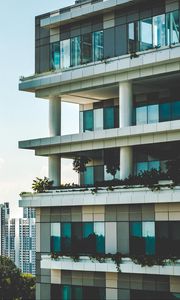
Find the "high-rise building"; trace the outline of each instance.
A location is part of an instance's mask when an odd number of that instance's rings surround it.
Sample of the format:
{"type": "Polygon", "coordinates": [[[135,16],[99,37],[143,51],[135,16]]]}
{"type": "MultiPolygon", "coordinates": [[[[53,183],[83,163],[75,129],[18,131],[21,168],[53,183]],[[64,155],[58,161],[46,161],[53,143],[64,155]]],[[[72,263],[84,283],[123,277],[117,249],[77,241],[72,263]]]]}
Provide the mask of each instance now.
{"type": "Polygon", "coordinates": [[[53,181],[54,189],[50,189],[44,193],[24,194],[19,205],[23,207],[36,208],[36,233],[37,273],[36,299],[78,299],[115,300],[176,299],[180,298],[180,265],[173,257],[179,258],[180,250],[180,188],[178,181],[180,144],[180,92],[179,88],[180,72],[180,0],[114,0],[98,1],[77,1],[74,5],[36,17],[35,26],[36,37],[35,54],[35,74],[29,77],[21,77],[20,90],[34,93],[36,97],[49,100],[49,137],[19,142],[20,149],[34,149],[36,155],[49,158],[49,178],[53,181]],[[61,102],[71,102],[79,105],[79,133],[63,136],[61,132],[61,102]],[[70,186],[64,190],[60,187],[63,170],[60,163],[62,158],[76,159],[76,167],[81,166],[80,187],[70,186]],[[112,186],[113,175],[117,178],[116,185],[112,186]],[[163,175],[168,181],[159,182],[163,175]],[[119,255],[111,257],[118,252],[122,254],[122,261],[119,255]],[[121,273],[116,269],[119,260],[121,273]],[[172,171],[173,165],[177,167],[176,172],[172,171]],[[109,253],[109,258],[102,256],[109,253]],[[172,185],[171,179],[176,183],[172,185]]]}
{"type": "Polygon", "coordinates": [[[18,267],[22,270],[23,273],[30,273],[35,275],[36,257],[36,240],[35,209],[24,209],[23,213],[24,217],[22,218],[10,218],[10,212],[9,203],[5,203],[1,205],[1,215],[3,215],[1,225],[2,230],[1,241],[2,248],[1,255],[9,257],[16,265],[18,267]]]}
{"type": "Polygon", "coordinates": [[[1,256],[4,252],[5,246],[5,224],[6,222],[9,218],[9,214],[10,212],[9,207],[9,203],[3,203],[5,204],[0,204],[0,254],[1,256]]]}

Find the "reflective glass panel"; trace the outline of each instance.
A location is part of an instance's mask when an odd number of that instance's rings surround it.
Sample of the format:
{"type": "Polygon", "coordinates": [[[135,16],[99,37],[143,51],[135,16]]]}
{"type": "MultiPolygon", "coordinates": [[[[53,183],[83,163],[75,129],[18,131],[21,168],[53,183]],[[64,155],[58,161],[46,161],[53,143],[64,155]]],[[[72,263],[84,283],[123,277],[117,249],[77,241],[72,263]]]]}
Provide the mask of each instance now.
{"type": "Polygon", "coordinates": [[[62,285],[61,288],[61,298],[58,299],[67,300],[72,300],[71,291],[71,286],[66,285],[62,285]]]}
{"type": "Polygon", "coordinates": [[[176,101],[172,103],[172,120],[180,120],[180,101],[176,101]]]}
{"type": "Polygon", "coordinates": [[[74,222],[73,224],[72,222],[72,249],[74,253],[81,253],[83,252],[82,245],[82,223],[78,222],[74,222]]]}
{"type": "Polygon", "coordinates": [[[94,184],[94,171],[93,166],[88,166],[90,167],[86,167],[86,171],[84,173],[84,184],[86,185],[90,185],[94,184]]]}
{"type": "Polygon", "coordinates": [[[128,25],[128,43],[129,53],[133,53],[139,50],[139,23],[137,20],[136,22],[130,23],[128,25]]]}
{"type": "Polygon", "coordinates": [[[161,105],[160,103],[159,110],[159,120],[160,122],[169,121],[171,120],[171,107],[170,103],[162,103],[161,105]]]}
{"type": "Polygon", "coordinates": [[[169,222],[169,226],[170,232],[169,230],[170,236],[170,242],[171,248],[170,253],[175,256],[179,256],[180,250],[180,222],[178,221],[171,222],[173,221],[169,222]]]}
{"type": "Polygon", "coordinates": [[[148,18],[140,21],[140,49],[141,51],[151,49],[153,46],[153,39],[152,22],[152,18],[148,18]]]}
{"type": "Polygon", "coordinates": [[[169,229],[168,222],[160,221],[158,222],[156,222],[156,241],[156,251],[157,255],[164,256],[169,255],[170,253],[170,247],[169,249],[170,244],[168,238],[169,240],[169,229]]]}
{"type": "Polygon", "coordinates": [[[151,123],[155,123],[159,122],[159,106],[157,105],[149,105],[148,108],[148,121],[149,125],[151,123]]]}
{"type": "Polygon", "coordinates": [[[83,247],[82,245],[83,251],[84,253],[88,253],[90,254],[95,253],[96,242],[96,238],[94,232],[94,227],[92,222],[86,222],[82,224],[83,228],[83,247]]]}
{"type": "Polygon", "coordinates": [[[61,249],[60,244],[60,223],[51,223],[51,251],[54,252],[60,252],[61,249]]]}
{"type": "Polygon", "coordinates": [[[105,251],[105,238],[104,227],[104,223],[100,222],[95,222],[94,225],[94,232],[96,236],[96,253],[104,253],[105,251]]]}
{"type": "Polygon", "coordinates": [[[137,174],[139,174],[140,173],[148,170],[148,162],[138,162],[136,166],[137,166],[136,169],[137,174]]]}
{"type": "Polygon", "coordinates": [[[143,106],[141,107],[137,107],[136,110],[136,125],[141,124],[147,124],[147,106],[143,106]]]}
{"type": "Polygon", "coordinates": [[[104,129],[108,129],[116,127],[115,126],[114,110],[114,107],[108,107],[104,108],[104,129]]]}
{"type": "Polygon", "coordinates": [[[61,68],[69,68],[70,66],[70,40],[68,39],[69,40],[64,40],[60,42],[60,46],[61,58],[61,68]]]}
{"type": "Polygon", "coordinates": [[[83,64],[88,63],[92,61],[92,37],[91,33],[87,33],[83,35],[82,36],[82,62],[83,64]]]}
{"type": "Polygon", "coordinates": [[[83,300],[83,287],[77,286],[72,286],[72,296],[73,298],[71,299],[76,300],[83,300]]]}
{"type": "Polygon", "coordinates": [[[160,170],[160,161],[150,161],[148,164],[148,169],[149,171],[153,169],[158,170],[160,170]]]}
{"type": "Polygon", "coordinates": [[[162,15],[161,15],[153,17],[153,45],[158,47],[165,46],[165,14],[164,14],[162,15]]]}
{"type": "Polygon", "coordinates": [[[167,45],[179,43],[179,11],[175,11],[168,13],[166,16],[166,27],[167,45]]]}
{"type": "Polygon", "coordinates": [[[154,255],[155,253],[155,223],[153,222],[143,222],[142,227],[142,234],[145,239],[145,254],[148,255],[154,255]]]}
{"type": "Polygon", "coordinates": [[[58,42],[54,43],[52,43],[51,46],[51,68],[55,70],[60,68],[60,43],[58,42]]]}
{"type": "Polygon", "coordinates": [[[84,131],[92,131],[93,129],[93,122],[94,124],[93,119],[94,119],[93,116],[93,110],[86,110],[88,111],[84,111],[83,114],[83,127],[84,131]]]}
{"type": "Polygon", "coordinates": [[[139,254],[144,254],[145,245],[144,244],[144,240],[142,236],[142,222],[130,222],[130,254],[134,254],[132,255],[139,254]]]}
{"type": "Polygon", "coordinates": [[[81,64],[81,41],[80,36],[75,37],[71,38],[71,64],[72,66],[76,66],[81,64]]]}
{"type": "Polygon", "coordinates": [[[103,45],[103,31],[96,31],[98,32],[93,32],[93,59],[94,61],[98,61],[102,59],[103,57],[103,50],[104,52],[103,45]]]}
{"type": "Polygon", "coordinates": [[[61,223],[61,238],[62,252],[66,253],[70,253],[71,251],[71,223],[61,223]]]}

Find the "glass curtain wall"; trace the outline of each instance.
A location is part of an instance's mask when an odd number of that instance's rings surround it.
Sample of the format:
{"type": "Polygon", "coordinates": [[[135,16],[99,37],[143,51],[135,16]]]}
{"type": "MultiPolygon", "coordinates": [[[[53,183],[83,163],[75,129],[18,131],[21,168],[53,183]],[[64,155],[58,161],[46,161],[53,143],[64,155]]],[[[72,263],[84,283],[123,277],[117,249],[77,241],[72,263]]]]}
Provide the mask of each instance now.
{"type": "Polygon", "coordinates": [[[97,61],[102,60],[103,56],[103,52],[104,48],[103,46],[104,42],[103,37],[103,31],[96,31],[98,32],[94,32],[92,33],[93,47],[93,61],[97,61]]]}
{"type": "Polygon", "coordinates": [[[99,253],[105,253],[105,235],[104,222],[86,222],[80,223],[82,222],[67,223],[61,222],[63,223],[51,223],[51,252],[66,254],[67,255],[72,253],[85,255],[99,253]]]}
{"type": "Polygon", "coordinates": [[[68,40],[64,40],[60,42],[60,46],[61,58],[61,67],[62,69],[67,68],[71,67],[70,66],[70,39],[66,39],[68,40]]]}
{"type": "Polygon", "coordinates": [[[77,66],[81,64],[81,40],[80,36],[75,37],[71,38],[71,66],[77,66]]]}
{"type": "Polygon", "coordinates": [[[166,39],[167,45],[179,43],[179,28],[180,24],[179,15],[179,10],[167,13],[166,18],[166,39]]]}
{"type": "Polygon", "coordinates": [[[176,120],[180,120],[180,100],[176,100],[178,101],[167,102],[155,104],[152,104],[144,106],[140,106],[135,108],[136,121],[136,125],[145,124],[155,123],[169,121],[176,120]]]}
{"type": "Polygon", "coordinates": [[[83,34],[81,38],[82,40],[82,55],[81,60],[82,64],[90,63],[92,60],[92,34],[90,33],[85,33],[87,34],[83,34]]]}
{"type": "Polygon", "coordinates": [[[93,286],[81,286],[69,285],[61,284],[63,285],[52,284],[51,287],[51,299],[56,300],[60,299],[63,300],[90,300],[94,299],[99,300],[105,300],[106,298],[105,294],[106,296],[105,288],[101,287],[93,286]]]}
{"type": "Polygon", "coordinates": [[[54,71],[55,70],[60,68],[60,43],[58,42],[54,43],[53,44],[52,42],[50,51],[51,53],[51,67],[54,71]]]}

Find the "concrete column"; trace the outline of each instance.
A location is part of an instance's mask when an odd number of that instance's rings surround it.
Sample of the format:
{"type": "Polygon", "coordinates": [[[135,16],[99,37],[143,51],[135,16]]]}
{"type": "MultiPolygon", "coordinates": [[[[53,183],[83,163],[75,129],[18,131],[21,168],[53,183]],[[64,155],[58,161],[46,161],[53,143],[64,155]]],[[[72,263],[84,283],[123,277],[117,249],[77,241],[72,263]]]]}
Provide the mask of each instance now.
{"type": "Polygon", "coordinates": [[[132,147],[126,146],[128,147],[121,147],[120,150],[120,179],[122,179],[122,180],[126,178],[133,173],[133,151],[132,147]]]}
{"type": "Polygon", "coordinates": [[[61,135],[61,98],[57,97],[53,97],[49,99],[49,135],[52,136],[57,136],[61,135]]]}
{"type": "Polygon", "coordinates": [[[61,183],[61,158],[59,156],[55,155],[51,155],[50,157],[49,155],[48,161],[49,167],[48,165],[49,175],[49,179],[52,180],[53,180],[53,186],[59,186],[61,183]]]}
{"type": "Polygon", "coordinates": [[[129,81],[125,82],[123,82],[119,84],[119,112],[120,128],[126,127],[132,125],[133,99],[132,87],[132,83],[129,81]]]}

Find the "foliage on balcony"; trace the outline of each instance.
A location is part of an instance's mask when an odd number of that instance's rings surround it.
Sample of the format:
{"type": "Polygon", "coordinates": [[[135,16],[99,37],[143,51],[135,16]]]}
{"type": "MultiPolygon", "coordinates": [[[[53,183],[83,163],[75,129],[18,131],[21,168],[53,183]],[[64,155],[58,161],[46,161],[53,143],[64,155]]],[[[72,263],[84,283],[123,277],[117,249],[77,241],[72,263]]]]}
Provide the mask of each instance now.
{"type": "MultiPolygon", "coordinates": [[[[156,265],[160,266],[164,266],[170,264],[174,264],[180,258],[173,256],[167,257],[163,256],[153,255],[124,255],[119,252],[118,252],[114,254],[109,253],[107,254],[100,254],[98,253],[86,256],[89,257],[90,261],[93,262],[105,263],[109,260],[110,260],[115,263],[118,272],[121,272],[120,266],[123,262],[123,258],[128,258],[132,260],[135,264],[141,265],[141,267],[145,267],[146,266],[151,267],[156,265]]],[[[57,260],[64,257],[67,257],[71,258],[74,262],[79,262],[80,260],[80,255],[74,253],[66,255],[63,253],[51,253],[51,258],[55,260],[57,260]]]]}
{"type": "Polygon", "coordinates": [[[50,180],[46,177],[45,177],[42,179],[38,177],[37,176],[35,180],[33,180],[33,182],[32,187],[33,191],[38,193],[42,193],[48,190],[52,187],[53,181],[50,180]]]}
{"type": "Polygon", "coordinates": [[[86,170],[86,166],[88,163],[89,161],[90,163],[90,159],[84,156],[80,156],[82,157],[75,157],[73,161],[73,170],[77,172],[78,173],[84,173],[86,170]]]}

